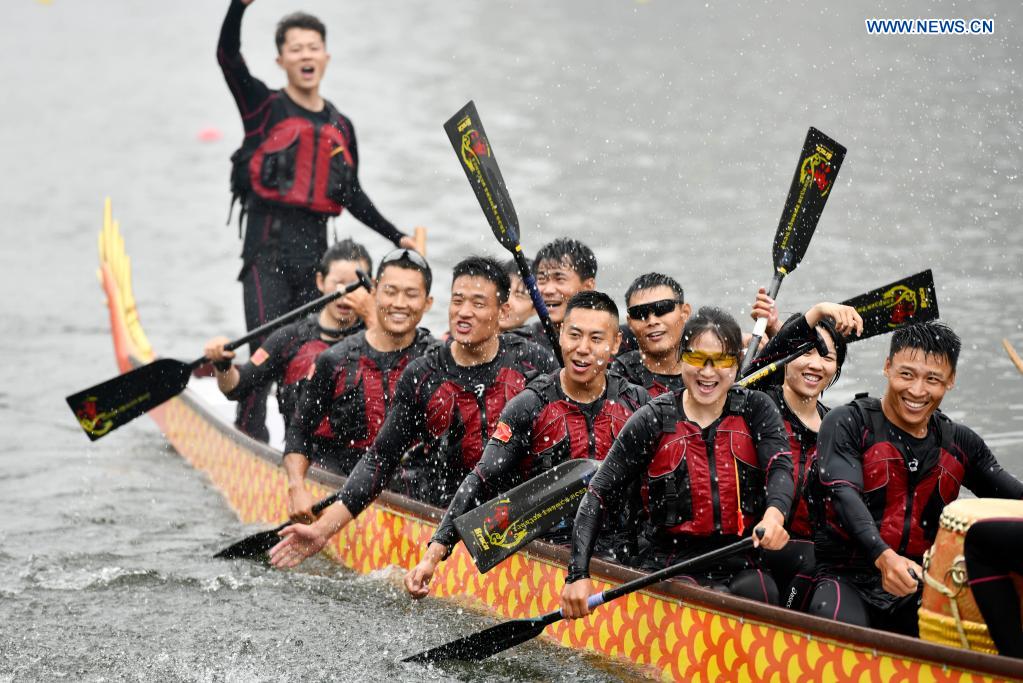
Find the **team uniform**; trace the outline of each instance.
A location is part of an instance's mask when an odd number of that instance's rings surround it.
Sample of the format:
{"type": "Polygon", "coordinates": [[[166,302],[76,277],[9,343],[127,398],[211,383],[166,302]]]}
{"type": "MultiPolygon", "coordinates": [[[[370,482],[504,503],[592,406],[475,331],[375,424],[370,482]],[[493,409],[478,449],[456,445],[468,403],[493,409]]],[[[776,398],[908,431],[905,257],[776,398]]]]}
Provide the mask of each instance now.
{"type": "Polygon", "coordinates": [[[427,329],[419,328],[411,344],[400,350],[384,352],[375,350],[366,340],[365,330],[351,336],[318,356],[312,373],[303,389],[295,415],[286,432],[285,453],[299,453],[307,456],[314,452],[329,454],[319,463],[328,469],[347,474],[376,438],[391,407],[398,381],[403,371],[412,360],[423,355],[428,347],[436,343],[427,329]]]}
{"type": "Polygon", "coordinates": [[[971,430],[936,411],[930,420],[926,436],[919,439],[895,427],[883,414],[879,399],[860,396],[853,403],[833,409],[826,417],[818,439],[819,478],[826,492],[822,519],[815,532],[817,584],[810,602],[811,613],[865,626],[871,625],[916,635],[919,594],[899,598],[883,590],[880,572],[874,566],[875,559],[887,548],[918,563],[937,535],[940,514],[945,505],[956,499],[963,485],[980,497],[1023,498],[1023,483],[1002,469],[982,439],[971,430]]]}
{"type": "MultiPolygon", "coordinates": [[[[579,403],[566,395],[559,380],[560,370],[534,380],[506,406],[479,462],[461,483],[432,540],[453,548],[458,539],[454,524],[456,518],[474,507],[478,501],[516,485],[573,458],[603,460],[615,439],[633,413],[649,399],[645,390],[614,377],[608,377],[604,395],[591,403],[579,403]]],[[[619,516],[621,523],[607,535],[606,549],[622,562],[635,554],[635,508],[625,507],[619,516]]],[[[569,524],[543,536],[547,541],[566,543],[572,530],[569,524]]]]}
{"type": "MultiPolygon", "coordinates": [[[[730,389],[723,414],[705,430],[685,416],[681,392],[664,393],[639,409],[624,428],[592,482],[578,511],[568,581],[585,577],[602,515],[613,506],[632,481],[642,478],[647,521],[645,547],[641,548],[642,568],[653,570],[716,549],[748,535],[770,505],[787,515],[793,498],[793,476],[787,435],[777,410],[763,393],[737,388],[730,389]]],[[[754,599],[777,602],[777,595],[772,595],[754,552],[724,560],[700,573],[685,577],[697,584],[717,586],[754,599]]]]}
{"type": "MultiPolygon", "coordinates": [[[[358,152],[352,122],[328,102],[321,112],[310,111],[293,102],[283,90],[272,90],[251,74],[240,52],[240,27],[246,6],[238,0],[232,1],[223,24],[217,51],[217,59],[240,112],[246,134],[241,148],[232,156],[232,192],[242,200],[242,213],[248,215],[242,253],[243,265],[238,279],[242,282],[247,327],[252,329],[320,296],[315,284],[316,267],[327,247],[327,218],[339,215],[344,206],[360,221],[397,245],[404,235],[383,217],[362,190],[358,178],[358,152]]],[[[246,432],[265,437],[264,395],[256,392],[239,405],[239,424],[246,432]]],[[[250,349],[254,353],[261,340],[255,340],[250,349]]]]}
{"type": "Polygon", "coordinates": [[[553,371],[556,366],[550,354],[534,344],[513,335],[501,335],[497,355],[488,363],[471,367],[458,366],[451,353],[451,342],[434,345],[421,357],[411,362],[398,380],[390,410],[374,443],[353,470],[340,495],[340,499],[353,515],[357,515],[376,498],[391,479],[405,452],[419,441],[425,445],[424,451],[410,469],[415,474],[408,481],[410,495],[429,504],[447,507],[459,484],[478,462],[506,404],[523,390],[532,376],[553,371]]]}
{"type": "Polygon", "coordinates": [[[229,400],[236,400],[260,391],[265,392],[272,383],[277,382],[277,400],[286,428],[290,423],[305,381],[318,356],[332,344],[364,329],[361,321],[350,327],[341,331],[341,336],[325,341],[323,337],[337,332],[320,327],[317,312],[273,332],[244,365],[237,366],[240,382],[226,395],[229,400]]]}
{"type": "Polygon", "coordinates": [[[608,372],[609,376],[617,376],[628,382],[645,388],[651,397],[656,397],[668,392],[680,392],[683,388],[681,374],[675,375],[668,375],[652,372],[642,363],[642,353],[639,349],[625,352],[620,351],[609,367],[608,372]]]}

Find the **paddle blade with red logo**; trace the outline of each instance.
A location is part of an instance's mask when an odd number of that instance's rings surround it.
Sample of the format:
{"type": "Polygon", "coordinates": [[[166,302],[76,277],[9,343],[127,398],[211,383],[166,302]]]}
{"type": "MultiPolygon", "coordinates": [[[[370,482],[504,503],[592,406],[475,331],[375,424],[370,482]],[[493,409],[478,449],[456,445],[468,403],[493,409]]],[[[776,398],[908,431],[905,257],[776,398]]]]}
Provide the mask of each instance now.
{"type": "Polygon", "coordinates": [[[552,468],[455,519],[456,530],[476,564],[478,571],[484,573],[540,535],[573,517],[584,494],[589,481],[598,469],[597,460],[573,459],[552,468]]]}
{"type": "Polygon", "coordinates": [[[65,398],[79,424],[91,440],[95,441],[151,409],[158,406],[181,392],[187,384],[193,366],[173,359],[166,358],[157,360],[65,398]]]}
{"type": "Polygon", "coordinates": [[[846,148],[815,128],[810,127],[806,137],[773,243],[773,260],[776,271],[782,274],[792,273],[803,257],[811,240],[846,153],[846,148]]]}
{"type": "Polygon", "coordinates": [[[938,305],[932,273],[929,269],[852,298],[842,303],[856,309],[865,322],[861,337],[853,337],[849,340],[863,339],[893,331],[901,327],[939,318],[938,305]]]}

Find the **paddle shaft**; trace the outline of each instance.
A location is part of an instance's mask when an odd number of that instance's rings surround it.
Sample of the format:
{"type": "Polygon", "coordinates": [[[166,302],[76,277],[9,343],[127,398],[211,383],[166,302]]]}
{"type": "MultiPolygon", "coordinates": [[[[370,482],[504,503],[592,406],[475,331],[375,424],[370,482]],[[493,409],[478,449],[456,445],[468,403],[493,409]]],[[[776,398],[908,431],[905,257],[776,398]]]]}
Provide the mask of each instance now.
{"type": "Polygon", "coordinates": [[[550,343],[558,363],[563,367],[564,363],[561,353],[559,340],[540,292],[535,278],[522,252],[521,246],[512,251],[515,262],[519,270],[523,283],[530,295],[541,322],[544,332],[550,343]]]}
{"type": "MultiPolygon", "coordinates": [[[[330,293],[290,311],[250,331],[245,335],[224,345],[225,351],[232,351],[298,318],[356,290],[361,287],[371,290],[372,284],[367,275],[361,270],[356,270],[358,280],[337,291],[330,293]]],[[[195,369],[210,359],[203,356],[187,364],[190,369],[195,369]]]]}
{"type": "MultiPolygon", "coordinates": [[[[749,344],[748,344],[738,375],[742,376],[746,373],[756,356],[759,349],[760,341],[766,331],[767,323],[767,317],[757,319],[749,344]]],[[[785,275],[783,271],[777,270],[768,289],[767,294],[773,300],[777,294],[785,275]]]]}

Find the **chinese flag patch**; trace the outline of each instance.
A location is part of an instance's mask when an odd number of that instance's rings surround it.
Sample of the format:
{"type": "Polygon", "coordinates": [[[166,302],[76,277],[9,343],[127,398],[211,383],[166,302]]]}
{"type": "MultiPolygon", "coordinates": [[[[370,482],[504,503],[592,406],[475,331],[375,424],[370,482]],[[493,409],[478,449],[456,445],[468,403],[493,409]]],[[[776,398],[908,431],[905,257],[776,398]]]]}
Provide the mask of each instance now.
{"type": "Polygon", "coordinates": [[[505,443],[509,441],[513,434],[512,430],[508,424],[500,420],[494,429],[493,438],[505,443]]]}
{"type": "Polygon", "coordinates": [[[267,352],[261,347],[254,353],[250,360],[252,364],[258,366],[267,360],[269,356],[267,352]]]}

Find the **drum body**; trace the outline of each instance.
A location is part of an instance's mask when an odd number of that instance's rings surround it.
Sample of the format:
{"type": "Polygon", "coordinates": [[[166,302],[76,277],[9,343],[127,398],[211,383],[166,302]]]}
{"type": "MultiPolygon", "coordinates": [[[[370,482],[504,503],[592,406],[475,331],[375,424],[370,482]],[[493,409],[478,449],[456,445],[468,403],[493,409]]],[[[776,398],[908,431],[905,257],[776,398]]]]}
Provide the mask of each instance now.
{"type": "MultiPolygon", "coordinates": [[[[919,617],[920,638],[934,642],[994,654],[998,654],[969,587],[964,554],[964,543],[966,532],[975,522],[993,518],[1023,518],[1023,501],[999,499],[959,499],[946,506],[941,514],[939,530],[934,545],[925,555],[923,565],[925,583],[919,617]]],[[[1023,596],[1023,577],[1013,576],[1019,595],[1023,596]]]]}

